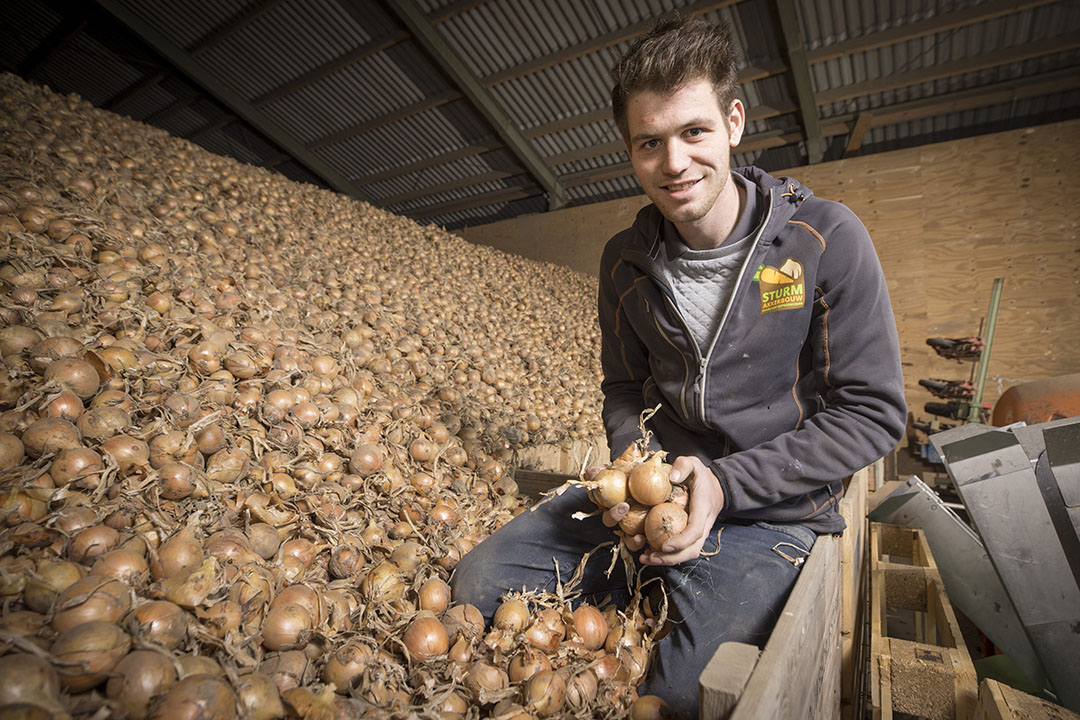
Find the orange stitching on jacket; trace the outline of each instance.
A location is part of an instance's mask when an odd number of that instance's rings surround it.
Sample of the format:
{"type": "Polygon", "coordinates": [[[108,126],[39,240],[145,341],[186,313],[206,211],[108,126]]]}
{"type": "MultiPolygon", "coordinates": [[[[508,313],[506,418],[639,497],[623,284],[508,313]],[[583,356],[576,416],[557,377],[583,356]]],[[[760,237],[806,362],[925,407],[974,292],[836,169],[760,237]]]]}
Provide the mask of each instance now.
{"type": "Polygon", "coordinates": [[[818,241],[821,246],[822,252],[824,252],[826,248],[826,243],[822,235],[815,230],[815,229],[805,222],[793,220],[789,220],[788,224],[796,225],[802,227],[811,233],[818,241]]]}
{"type": "Polygon", "coordinates": [[[820,294],[819,301],[825,311],[822,317],[822,334],[823,352],[825,363],[823,375],[826,387],[833,388],[829,379],[829,372],[831,365],[831,360],[828,341],[828,328],[827,324],[830,308],[824,297],[824,292],[820,286],[815,286],[816,291],[820,294]]]}
{"type": "Polygon", "coordinates": [[[796,429],[800,427],[803,417],[804,411],[797,395],[797,386],[800,376],[799,360],[797,356],[796,361],[796,377],[791,390],[793,399],[799,410],[799,416],[794,428],[796,429]]]}

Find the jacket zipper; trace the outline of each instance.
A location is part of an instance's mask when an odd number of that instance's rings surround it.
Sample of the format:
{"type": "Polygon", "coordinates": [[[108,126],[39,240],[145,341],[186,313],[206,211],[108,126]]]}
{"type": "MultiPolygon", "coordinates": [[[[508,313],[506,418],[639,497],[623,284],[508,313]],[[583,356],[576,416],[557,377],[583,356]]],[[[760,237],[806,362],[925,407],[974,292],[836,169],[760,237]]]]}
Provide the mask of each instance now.
{"type": "Polygon", "coordinates": [[[685,355],[671,339],[661,326],[647,299],[644,299],[645,306],[647,311],[654,321],[654,325],[661,336],[676,352],[684,361],[684,378],[680,390],[680,406],[684,417],[688,417],[689,415],[686,403],[686,388],[689,378],[690,372],[690,368],[685,355]]]}
{"type": "Polygon", "coordinates": [[[739,297],[739,293],[746,270],[754,256],[761,236],[768,224],[773,210],[773,188],[769,190],[769,205],[764,219],[755,235],[751,248],[744,261],[717,330],[713,337],[712,341],[704,356],[699,359],[699,373],[695,384],[698,392],[698,409],[701,423],[706,427],[712,428],[713,426],[707,422],[705,408],[705,389],[708,363],[714,348],[717,343],[732,309],[739,297]]]}

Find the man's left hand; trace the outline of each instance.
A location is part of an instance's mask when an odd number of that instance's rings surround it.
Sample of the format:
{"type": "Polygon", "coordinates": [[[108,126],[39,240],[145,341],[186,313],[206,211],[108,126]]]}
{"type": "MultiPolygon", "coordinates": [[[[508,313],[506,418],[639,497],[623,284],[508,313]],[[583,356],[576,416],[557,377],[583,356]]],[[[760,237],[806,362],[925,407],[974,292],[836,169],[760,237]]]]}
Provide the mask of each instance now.
{"type": "Polygon", "coordinates": [[[659,551],[649,549],[640,556],[641,563],[649,565],[674,565],[698,557],[724,504],[723,491],[714,473],[697,457],[681,456],[673,461],[669,479],[674,484],[683,483],[687,486],[689,494],[689,515],[687,525],[683,532],[668,539],[659,551]]]}

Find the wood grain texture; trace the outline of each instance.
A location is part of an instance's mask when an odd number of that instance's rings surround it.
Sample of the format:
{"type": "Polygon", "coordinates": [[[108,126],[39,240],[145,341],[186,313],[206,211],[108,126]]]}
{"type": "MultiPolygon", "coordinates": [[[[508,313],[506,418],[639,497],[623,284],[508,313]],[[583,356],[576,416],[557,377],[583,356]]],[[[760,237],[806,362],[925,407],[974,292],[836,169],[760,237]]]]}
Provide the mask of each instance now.
{"type": "MultiPolygon", "coordinates": [[[[817,196],[843,202],[859,215],[872,237],[886,275],[899,334],[909,410],[924,418],[923,405],[934,398],[917,384],[920,378],[967,379],[971,366],[939,358],[925,344],[926,337],[973,335],[987,310],[994,277],[1006,278],[984,401],[993,403],[1008,386],[1075,372],[1080,350],[1080,208],[1070,191],[1080,185],[1080,120],[1063,122],[774,172],[795,177],[813,189],[817,196]]],[[[465,239],[595,274],[603,245],[610,236],[628,226],[647,198],[635,197],[525,217],[461,231],[465,239]]]]}
{"type": "Polygon", "coordinates": [[[729,717],[742,695],[746,685],[756,666],[760,653],[757,647],[749,644],[733,642],[727,642],[720,645],[699,677],[699,717],[703,720],[723,720],[729,717]]]}
{"type": "Polygon", "coordinates": [[[732,720],[757,720],[761,718],[837,718],[840,711],[840,632],[840,541],[832,536],[819,536],[750,679],[732,715],[732,720]]]}

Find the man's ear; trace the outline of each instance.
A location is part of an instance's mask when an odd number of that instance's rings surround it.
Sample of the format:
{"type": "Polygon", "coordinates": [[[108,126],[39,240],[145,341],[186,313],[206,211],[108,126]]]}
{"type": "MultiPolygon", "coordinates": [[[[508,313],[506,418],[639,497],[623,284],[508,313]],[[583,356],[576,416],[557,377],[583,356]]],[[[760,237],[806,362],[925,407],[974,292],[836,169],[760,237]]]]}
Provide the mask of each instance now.
{"type": "Polygon", "coordinates": [[[746,118],[744,104],[736,97],[731,104],[728,118],[729,136],[729,140],[731,147],[735,147],[740,143],[745,126],[746,118]]]}

